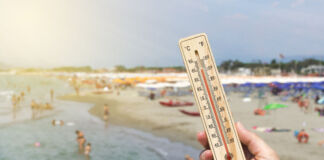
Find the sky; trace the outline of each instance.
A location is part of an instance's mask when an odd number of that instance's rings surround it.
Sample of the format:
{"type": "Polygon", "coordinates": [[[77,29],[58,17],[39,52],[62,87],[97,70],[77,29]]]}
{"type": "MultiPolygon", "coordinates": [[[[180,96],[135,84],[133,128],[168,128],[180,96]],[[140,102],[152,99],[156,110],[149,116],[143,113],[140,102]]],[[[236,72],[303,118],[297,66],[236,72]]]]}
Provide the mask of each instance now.
{"type": "Polygon", "coordinates": [[[279,53],[283,53],[287,59],[297,59],[305,57],[324,57],[324,0],[288,0],[282,1],[272,0],[142,0],[12,0],[0,0],[0,62],[11,66],[36,67],[79,66],[89,65],[95,68],[110,68],[119,64],[131,67],[140,65],[149,66],[173,66],[184,65],[178,46],[178,39],[202,32],[207,33],[216,62],[220,63],[225,60],[234,59],[250,62],[259,60],[268,61],[274,58],[279,59],[279,53]]]}

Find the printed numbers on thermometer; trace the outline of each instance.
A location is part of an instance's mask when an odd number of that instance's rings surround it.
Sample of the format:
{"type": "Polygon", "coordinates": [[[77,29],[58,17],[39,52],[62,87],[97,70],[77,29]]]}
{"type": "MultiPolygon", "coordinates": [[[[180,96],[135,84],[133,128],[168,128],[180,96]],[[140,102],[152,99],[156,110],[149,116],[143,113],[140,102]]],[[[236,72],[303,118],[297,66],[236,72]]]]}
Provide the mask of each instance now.
{"type": "Polygon", "coordinates": [[[186,68],[189,79],[194,92],[195,97],[201,117],[209,142],[215,160],[245,160],[244,154],[234,125],[234,121],[228,105],[225,93],[220,81],[216,65],[207,39],[207,35],[203,33],[188,37],[180,40],[179,45],[186,68]]]}

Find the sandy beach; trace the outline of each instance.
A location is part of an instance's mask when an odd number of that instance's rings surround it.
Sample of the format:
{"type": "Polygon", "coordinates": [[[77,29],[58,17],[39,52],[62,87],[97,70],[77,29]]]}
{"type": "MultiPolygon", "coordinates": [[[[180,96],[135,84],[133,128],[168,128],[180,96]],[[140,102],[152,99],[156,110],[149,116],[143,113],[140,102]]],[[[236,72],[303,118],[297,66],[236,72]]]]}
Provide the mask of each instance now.
{"type": "MultiPolygon", "coordinates": [[[[150,132],[158,136],[166,137],[173,141],[179,141],[197,148],[201,146],[196,142],[196,134],[203,129],[199,117],[189,117],[177,111],[180,108],[171,108],[163,107],[158,104],[158,100],[150,100],[147,98],[138,96],[136,91],[128,89],[121,92],[119,96],[115,94],[99,95],[88,93],[82,96],[68,95],[62,97],[59,99],[91,103],[95,104],[89,111],[90,113],[103,119],[103,105],[108,104],[110,111],[109,119],[110,123],[117,125],[121,125],[142,130],[145,131],[150,132]]],[[[193,107],[187,107],[188,110],[197,111],[195,106],[193,107]]],[[[179,97],[179,99],[191,99],[191,96],[186,96],[184,97],[179,97]]]]}
{"type": "MultiPolygon", "coordinates": [[[[228,97],[232,112],[235,120],[243,123],[245,127],[254,132],[265,140],[270,146],[274,148],[282,160],[291,160],[320,159],[324,156],[323,151],[324,148],[317,145],[317,142],[324,139],[324,134],[312,130],[312,128],[322,128],[324,123],[323,117],[319,117],[314,111],[306,114],[301,111],[296,104],[289,101],[280,103],[288,105],[287,108],[271,111],[266,116],[255,116],[252,111],[258,106],[258,100],[255,95],[252,95],[252,101],[248,102],[242,102],[243,97],[242,93],[231,93],[228,97]],[[310,134],[309,144],[299,144],[294,136],[294,130],[299,130],[303,128],[310,134]],[[252,129],[253,126],[264,127],[274,127],[282,129],[290,129],[290,132],[272,132],[268,133],[262,132],[258,132],[252,129]]],[[[168,98],[153,100],[143,97],[139,97],[135,89],[127,89],[122,91],[119,96],[114,93],[108,94],[98,95],[91,93],[85,93],[80,96],[76,96],[72,94],[61,97],[61,99],[92,103],[95,105],[88,111],[92,114],[103,118],[103,104],[107,103],[110,108],[110,123],[134,128],[153,133],[155,135],[165,137],[173,141],[176,141],[193,146],[198,149],[202,149],[196,140],[196,133],[203,130],[200,118],[187,116],[178,111],[179,108],[172,108],[164,107],[159,104],[159,100],[168,100],[168,98]]],[[[279,97],[268,96],[268,102],[279,102],[279,97]]],[[[177,98],[194,102],[193,96],[176,97],[177,98]]],[[[196,106],[181,108],[191,111],[197,111],[196,106]]]]}

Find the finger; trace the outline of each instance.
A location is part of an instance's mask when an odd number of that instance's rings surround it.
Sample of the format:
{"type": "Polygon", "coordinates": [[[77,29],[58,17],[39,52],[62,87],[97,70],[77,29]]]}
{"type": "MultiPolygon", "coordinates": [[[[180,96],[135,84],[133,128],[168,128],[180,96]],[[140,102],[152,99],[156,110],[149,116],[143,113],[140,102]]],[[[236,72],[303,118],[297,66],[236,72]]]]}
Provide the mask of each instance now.
{"type": "Polygon", "coordinates": [[[209,148],[209,146],[207,136],[205,132],[199,132],[197,135],[197,139],[203,147],[208,148],[209,148]]]}
{"type": "Polygon", "coordinates": [[[239,122],[235,124],[237,125],[236,126],[239,138],[242,143],[247,146],[250,152],[254,155],[255,155],[261,151],[261,150],[265,148],[263,140],[262,140],[257,136],[253,133],[249,131],[239,122]]]}
{"type": "Polygon", "coordinates": [[[200,156],[200,160],[213,160],[213,155],[211,151],[212,150],[207,150],[203,152],[200,156]]]}
{"type": "Polygon", "coordinates": [[[249,131],[239,122],[237,124],[236,122],[236,127],[240,141],[245,145],[249,148],[248,149],[256,158],[261,155],[261,156],[264,155],[275,154],[275,152],[260,138],[254,133],[249,131]]]}

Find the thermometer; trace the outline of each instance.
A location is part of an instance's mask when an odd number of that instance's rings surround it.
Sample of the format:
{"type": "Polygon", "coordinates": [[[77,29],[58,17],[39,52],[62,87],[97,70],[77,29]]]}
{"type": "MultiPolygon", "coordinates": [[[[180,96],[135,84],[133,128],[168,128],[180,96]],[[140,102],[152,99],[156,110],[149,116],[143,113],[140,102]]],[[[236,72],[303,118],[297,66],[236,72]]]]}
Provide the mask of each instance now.
{"type": "Polygon", "coordinates": [[[244,153],[234,125],[234,121],[225,95],[224,90],[219,78],[219,74],[210,47],[206,34],[203,33],[195,35],[180,40],[179,45],[190,82],[193,90],[204,128],[208,138],[210,148],[213,154],[214,160],[245,160],[244,153]]]}

